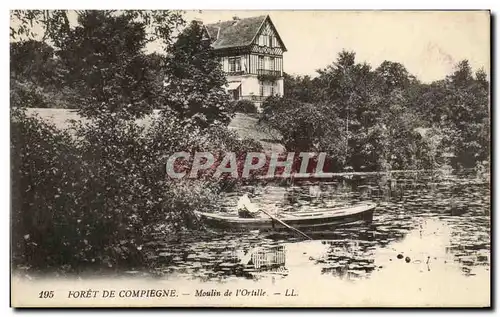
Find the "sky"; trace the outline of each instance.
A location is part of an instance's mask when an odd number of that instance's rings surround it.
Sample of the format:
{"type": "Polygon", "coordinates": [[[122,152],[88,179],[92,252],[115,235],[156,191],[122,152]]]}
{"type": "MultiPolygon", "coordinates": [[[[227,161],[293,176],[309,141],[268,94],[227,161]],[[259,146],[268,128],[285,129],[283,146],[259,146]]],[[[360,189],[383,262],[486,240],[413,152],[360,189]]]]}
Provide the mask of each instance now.
{"type": "Polygon", "coordinates": [[[489,12],[483,11],[311,11],[186,11],[185,18],[189,20],[197,18],[206,23],[229,20],[234,16],[245,17],[269,14],[288,50],[284,55],[284,70],[289,73],[300,75],[315,75],[318,68],[323,68],[335,61],[338,54],[344,49],[356,52],[356,61],[366,62],[375,67],[385,60],[402,63],[408,71],[424,82],[442,79],[453,71],[455,63],[467,58],[474,70],[482,68],[489,74],[490,62],[490,27],[489,12]]]}

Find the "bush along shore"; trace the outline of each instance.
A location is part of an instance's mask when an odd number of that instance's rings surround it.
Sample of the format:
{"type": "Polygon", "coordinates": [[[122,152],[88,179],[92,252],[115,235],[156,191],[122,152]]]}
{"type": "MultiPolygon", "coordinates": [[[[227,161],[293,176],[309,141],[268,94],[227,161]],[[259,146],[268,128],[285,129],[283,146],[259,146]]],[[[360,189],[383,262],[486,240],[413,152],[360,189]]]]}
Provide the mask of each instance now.
{"type": "MultiPolygon", "coordinates": [[[[38,271],[79,272],[86,270],[121,270],[148,266],[147,244],[153,238],[163,234],[167,242],[204,228],[193,215],[193,211],[222,211],[217,203],[221,195],[242,185],[242,180],[229,177],[215,178],[208,172],[199,174],[197,178],[169,179],[166,174],[165,161],[175,152],[209,152],[222,157],[228,152],[235,152],[239,159],[249,152],[263,152],[262,143],[279,144],[287,152],[323,152],[328,154],[326,172],[382,172],[392,170],[421,170],[477,168],[487,174],[489,169],[489,83],[483,70],[473,73],[467,61],[459,63],[455,71],[443,80],[427,84],[421,83],[400,64],[386,61],[375,69],[365,63],[357,63],[353,52],[341,52],[335,62],[318,72],[317,78],[285,75],[285,97],[268,97],[262,105],[262,113],[258,114],[254,105],[246,101],[231,102],[225,89],[226,79],[217,57],[203,36],[203,27],[197,22],[186,23],[180,13],[173,11],[79,11],[75,27],[69,25],[66,11],[56,10],[48,12],[23,10],[11,13],[18,22],[11,30],[11,210],[13,267],[38,271]],[[52,107],[76,109],[81,119],[62,129],[26,111],[26,107],[43,108],[52,107]],[[242,138],[228,126],[237,111],[259,118],[255,130],[267,139],[242,138]],[[164,51],[148,54],[143,50],[150,41],[160,41],[165,47],[164,51]],[[30,28],[33,22],[41,23],[44,41],[35,40],[30,28]],[[152,114],[154,108],[160,110],[147,125],[137,121],[152,114]]],[[[256,185],[257,179],[248,179],[247,183],[256,185]]]]}

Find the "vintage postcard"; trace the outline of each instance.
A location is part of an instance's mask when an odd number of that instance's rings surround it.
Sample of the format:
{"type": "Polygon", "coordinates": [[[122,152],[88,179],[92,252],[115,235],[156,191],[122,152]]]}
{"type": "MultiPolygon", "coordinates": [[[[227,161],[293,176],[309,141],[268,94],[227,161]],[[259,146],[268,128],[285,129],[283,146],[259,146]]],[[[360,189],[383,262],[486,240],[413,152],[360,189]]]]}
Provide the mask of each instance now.
{"type": "Polygon", "coordinates": [[[491,307],[490,113],[490,11],[321,11],[11,10],[10,15],[11,212],[11,307],[491,307]]]}

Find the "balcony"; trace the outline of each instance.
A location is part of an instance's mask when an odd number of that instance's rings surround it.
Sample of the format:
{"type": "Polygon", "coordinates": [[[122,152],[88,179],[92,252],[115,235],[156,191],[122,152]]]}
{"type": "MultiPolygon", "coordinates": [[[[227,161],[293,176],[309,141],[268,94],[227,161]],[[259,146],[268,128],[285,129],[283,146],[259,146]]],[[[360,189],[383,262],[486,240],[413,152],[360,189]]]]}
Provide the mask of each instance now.
{"type": "Polygon", "coordinates": [[[241,96],[241,99],[249,100],[259,102],[263,102],[268,96],[251,95],[244,95],[246,96],[241,96]]]}
{"type": "Polygon", "coordinates": [[[272,95],[259,96],[261,95],[242,95],[240,98],[240,99],[249,100],[256,102],[263,102],[268,98],[274,96],[283,96],[280,94],[276,93],[272,95]]]}
{"type": "Polygon", "coordinates": [[[281,71],[277,70],[259,69],[257,69],[257,74],[260,75],[268,76],[281,77],[281,71]]]}
{"type": "Polygon", "coordinates": [[[281,76],[281,71],[273,70],[262,69],[258,69],[257,72],[259,81],[265,81],[274,82],[280,78],[281,76]]]}
{"type": "Polygon", "coordinates": [[[244,70],[240,70],[238,71],[232,71],[226,72],[227,75],[234,76],[241,75],[245,74],[245,71],[244,70]]]}

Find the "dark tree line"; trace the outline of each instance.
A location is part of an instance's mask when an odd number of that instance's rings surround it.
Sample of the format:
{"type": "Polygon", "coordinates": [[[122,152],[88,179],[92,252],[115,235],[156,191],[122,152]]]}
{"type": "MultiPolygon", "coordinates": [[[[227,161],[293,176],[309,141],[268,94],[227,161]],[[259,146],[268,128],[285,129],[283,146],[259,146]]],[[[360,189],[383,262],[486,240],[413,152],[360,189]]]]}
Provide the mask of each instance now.
{"type": "Polygon", "coordinates": [[[474,74],[467,60],[458,63],[454,72],[442,80],[427,84],[421,82],[407,71],[401,63],[385,61],[375,69],[365,63],[356,62],[354,52],[342,51],[334,63],[317,71],[317,77],[285,75],[285,98],[267,100],[261,121],[266,122],[268,126],[281,132],[283,143],[289,151],[300,150],[330,151],[336,170],[349,167],[359,170],[418,169],[433,169],[448,164],[455,168],[470,168],[489,160],[489,84],[485,71],[479,70],[474,74]]]}

